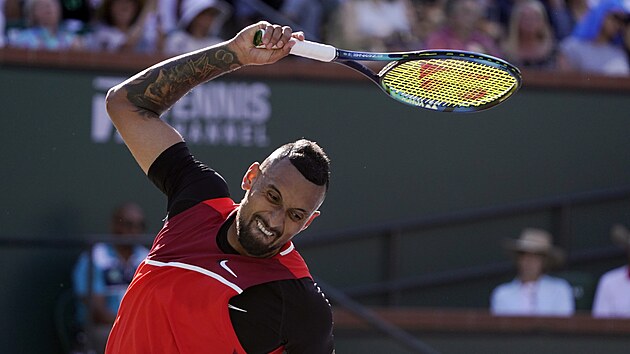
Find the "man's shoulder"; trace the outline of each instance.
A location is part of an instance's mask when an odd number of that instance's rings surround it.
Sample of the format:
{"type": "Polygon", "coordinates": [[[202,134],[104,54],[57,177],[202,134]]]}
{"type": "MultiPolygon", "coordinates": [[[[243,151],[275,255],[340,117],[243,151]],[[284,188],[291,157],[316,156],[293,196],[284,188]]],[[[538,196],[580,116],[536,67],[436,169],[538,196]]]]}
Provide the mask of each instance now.
{"type": "Polygon", "coordinates": [[[291,311],[290,317],[308,318],[313,325],[317,323],[321,326],[326,327],[332,318],[332,310],[330,302],[318,284],[310,278],[302,278],[298,279],[283,280],[278,282],[281,285],[285,304],[287,309],[291,311]]]}
{"type": "Polygon", "coordinates": [[[495,287],[495,288],[492,293],[499,294],[505,292],[511,291],[518,288],[519,286],[519,282],[515,279],[512,280],[504,283],[502,283],[495,287]]]}
{"type": "Polygon", "coordinates": [[[180,224],[192,221],[204,223],[209,219],[217,219],[222,222],[226,220],[231,213],[239,206],[230,197],[221,197],[219,198],[215,198],[191,202],[192,206],[189,207],[172,217],[169,215],[166,220],[167,224],[173,225],[173,223],[180,224]]]}
{"type": "Polygon", "coordinates": [[[604,273],[601,277],[602,281],[621,281],[625,279],[628,279],[628,266],[620,266],[622,267],[615,268],[604,273]]]}
{"type": "Polygon", "coordinates": [[[299,279],[302,278],[311,278],[310,272],[307,265],[305,261],[300,254],[295,248],[294,244],[290,241],[283,248],[279,253],[272,258],[273,259],[281,264],[293,274],[295,278],[299,279]]]}

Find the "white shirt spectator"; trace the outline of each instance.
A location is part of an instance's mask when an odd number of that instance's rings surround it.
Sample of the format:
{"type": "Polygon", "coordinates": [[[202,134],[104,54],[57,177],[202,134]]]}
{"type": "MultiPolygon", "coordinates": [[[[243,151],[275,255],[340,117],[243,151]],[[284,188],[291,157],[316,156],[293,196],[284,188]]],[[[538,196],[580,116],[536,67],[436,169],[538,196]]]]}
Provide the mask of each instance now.
{"type": "Polygon", "coordinates": [[[216,44],[224,41],[220,36],[221,29],[231,13],[231,8],[229,4],[221,0],[185,0],[182,4],[182,15],[178,23],[177,29],[169,33],[166,39],[164,51],[169,54],[179,54],[188,52],[216,44]]]}
{"type": "Polygon", "coordinates": [[[491,312],[495,315],[530,316],[572,316],[575,310],[575,303],[572,286],[565,280],[560,278],[544,275],[534,282],[523,283],[519,280],[515,279],[511,282],[500,285],[493,291],[491,298],[491,312]]]}
{"type": "Polygon", "coordinates": [[[0,0],[0,27],[1,31],[0,40],[0,48],[4,47],[6,39],[5,36],[6,36],[5,31],[5,25],[4,4],[4,0],[0,0]]]}
{"type": "Polygon", "coordinates": [[[560,50],[575,69],[582,72],[596,73],[611,76],[625,76],[630,75],[630,66],[626,55],[622,47],[607,43],[596,43],[583,41],[570,37],[561,42],[560,50]]]}
{"type": "Polygon", "coordinates": [[[599,282],[595,295],[592,313],[593,317],[608,318],[616,317],[623,318],[630,318],[630,271],[627,265],[609,271],[602,276],[599,282]]]}

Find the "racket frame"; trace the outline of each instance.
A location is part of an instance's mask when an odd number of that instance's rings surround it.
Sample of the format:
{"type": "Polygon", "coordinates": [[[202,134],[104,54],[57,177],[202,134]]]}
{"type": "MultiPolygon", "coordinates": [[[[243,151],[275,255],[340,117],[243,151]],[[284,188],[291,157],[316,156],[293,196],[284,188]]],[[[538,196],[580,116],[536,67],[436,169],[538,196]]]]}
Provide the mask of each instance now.
{"type": "MultiPolygon", "coordinates": [[[[347,66],[359,72],[369,78],[383,90],[389,96],[399,102],[436,111],[447,112],[473,112],[488,109],[504,101],[520,89],[522,82],[522,77],[519,69],[505,60],[489,55],[469,51],[449,50],[431,50],[385,53],[354,51],[339,49],[331,45],[308,41],[302,41],[294,40],[295,44],[291,49],[291,54],[315,60],[326,62],[333,62],[347,66]],[[461,60],[492,67],[508,73],[514,80],[515,84],[501,96],[483,105],[457,106],[439,104],[429,99],[423,100],[413,99],[391,89],[383,82],[385,76],[389,71],[406,62],[419,60],[461,60]],[[389,61],[378,73],[357,61],[389,61]]],[[[258,30],[254,37],[254,44],[258,46],[262,43],[263,30],[258,30]]]]}

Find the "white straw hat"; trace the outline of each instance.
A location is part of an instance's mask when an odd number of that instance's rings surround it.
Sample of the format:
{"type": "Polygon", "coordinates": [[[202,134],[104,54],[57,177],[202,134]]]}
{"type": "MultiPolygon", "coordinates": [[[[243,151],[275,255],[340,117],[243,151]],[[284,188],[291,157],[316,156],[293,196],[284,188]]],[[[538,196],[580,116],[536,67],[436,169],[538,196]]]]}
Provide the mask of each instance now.
{"type": "Polygon", "coordinates": [[[526,228],[521,233],[518,239],[509,239],[505,241],[505,248],[510,251],[515,252],[521,252],[539,254],[546,256],[549,262],[553,265],[557,265],[563,263],[565,259],[565,253],[560,248],[556,247],[552,244],[552,237],[550,233],[544,230],[535,228],[526,228]]]}

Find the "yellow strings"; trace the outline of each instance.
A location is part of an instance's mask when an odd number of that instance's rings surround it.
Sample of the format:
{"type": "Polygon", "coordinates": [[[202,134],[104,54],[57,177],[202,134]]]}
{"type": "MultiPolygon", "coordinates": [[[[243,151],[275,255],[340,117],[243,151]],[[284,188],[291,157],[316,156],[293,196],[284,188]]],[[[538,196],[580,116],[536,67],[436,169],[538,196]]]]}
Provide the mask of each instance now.
{"type": "Polygon", "coordinates": [[[432,59],[428,60],[418,60],[406,62],[396,66],[384,75],[383,82],[385,86],[408,98],[429,101],[442,105],[458,107],[480,106],[501,98],[518,84],[517,80],[505,70],[471,61],[452,59],[432,59]]]}

